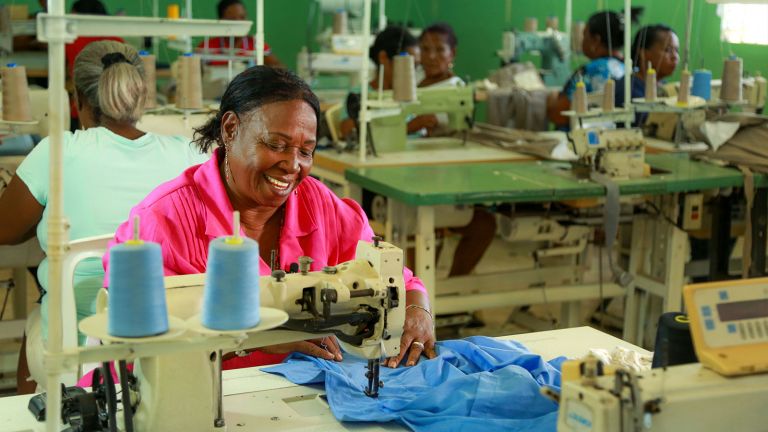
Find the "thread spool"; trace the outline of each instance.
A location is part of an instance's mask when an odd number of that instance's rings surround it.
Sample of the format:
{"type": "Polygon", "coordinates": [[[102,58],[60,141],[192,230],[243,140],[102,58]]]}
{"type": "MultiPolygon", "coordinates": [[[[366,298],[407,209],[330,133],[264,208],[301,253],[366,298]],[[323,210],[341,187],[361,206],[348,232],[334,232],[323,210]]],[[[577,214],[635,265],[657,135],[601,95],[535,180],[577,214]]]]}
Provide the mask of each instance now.
{"type": "Polygon", "coordinates": [[[205,327],[217,330],[241,330],[254,327],[260,322],[259,253],[259,246],[254,240],[239,236],[239,213],[234,211],[233,235],[216,239],[210,243],[209,247],[201,322],[205,327]]]}
{"type": "Polygon", "coordinates": [[[406,53],[402,53],[394,57],[393,74],[393,100],[401,102],[410,102],[416,100],[416,88],[415,65],[413,56],[406,53]]]}
{"type": "Polygon", "coordinates": [[[681,74],[680,81],[680,85],[678,93],[677,104],[683,106],[687,106],[689,101],[690,88],[691,80],[691,74],[686,68],[681,74]]]}
{"type": "Polygon", "coordinates": [[[336,35],[342,34],[346,34],[348,26],[347,21],[348,17],[346,9],[339,9],[334,13],[333,20],[333,34],[336,35]]]}
{"type": "Polygon", "coordinates": [[[645,89],[645,100],[648,102],[654,102],[657,98],[657,78],[655,69],[649,64],[649,66],[646,72],[645,89]]]}
{"type": "Polygon", "coordinates": [[[525,19],[524,27],[524,31],[527,32],[536,32],[538,29],[538,22],[537,18],[533,17],[529,17],[525,19]]]}
{"type": "Polygon", "coordinates": [[[588,109],[587,104],[587,100],[586,87],[583,81],[578,81],[575,86],[575,90],[573,98],[573,110],[577,113],[586,113],[588,109]]]}
{"type": "Polygon", "coordinates": [[[742,92],[742,79],[743,67],[742,60],[735,56],[731,56],[729,59],[725,60],[723,70],[721,90],[719,99],[730,102],[739,102],[743,99],[742,92]]]}
{"type": "Polygon", "coordinates": [[[586,25],[584,21],[574,22],[571,31],[571,48],[573,52],[577,53],[581,53],[582,51],[583,36],[586,25]]]}
{"type": "Polygon", "coordinates": [[[139,239],[138,216],[134,221],[134,238],[111,248],[109,252],[110,256],[109,278],[110,282],[108,302],[108,331],[110,335],[118,337],[146,337],[158,335],[167,332],[169,328],[164,281],[163,262],[160,244],[150,242],[144,242],[139,239]]]}
{"type": "Polygon", "coordinates": [[[2,118],[6,121],[32,121],[31,106],[25,67],[11,63],[0,69],[0,75],[2,78],[2,118]]]}
{"type": "Polygon", "coordinates": [[[708,70],[703,69],[694,71],[693,78],[693,82],[691,90],[691,94],[702,98],[708,101],[711,99],[711,88],[712,72],[708,70]]]}
{"type": "Polygon", "coordinates": [[[180,17],[180,6],[177,4],[169,4],[167,7],[167,13],[166,15],[168,19],[179,19],[180,17]]]}
{"type": "Polygon", "coordinates": [[[186,53],[178,58],[178,73],[176,103],[176,107],[180,109],[203,109],[201,66],[200,57],[191,53],[186,53]]]}
{"type": "Polygon", "coordinates": [[[556,16],[550,16],[546,18],[546,27],[547,29],[551,29],[556,31],[559,30],[559,18],[556,16]]]}
{"type": "Polygon", "coordinates": [[[615,81],[609,78],[605,83],[603,97],[602,110],[608,112],[615,110],[615,81]]]}
{"type": "Polygon", "coordinates": [[[687,316],[681,313],[669,312],[661,315],[659,319],[652,363],[652,368],[657,368],[698,362],[693,343],[690,331],[690,325],[687,316]]]}
{"type": "Polygon", "coordinates": [[[146,51],[140,51],[139,54],[142,61],[145,75],[145,81],[147,89],[147,97],[145,105],[145,108],[155,108],[157,99],[156,94],[157,90],[156,77],[156,59],[154,55],[150,54],[146,51]]]}

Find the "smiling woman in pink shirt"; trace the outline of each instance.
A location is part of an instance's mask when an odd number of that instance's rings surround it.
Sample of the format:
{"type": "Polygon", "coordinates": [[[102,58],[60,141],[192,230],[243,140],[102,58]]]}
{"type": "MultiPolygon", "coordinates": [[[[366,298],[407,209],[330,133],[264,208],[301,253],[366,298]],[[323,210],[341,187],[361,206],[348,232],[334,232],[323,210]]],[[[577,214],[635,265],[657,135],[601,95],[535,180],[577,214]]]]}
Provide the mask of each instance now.
{"type": "MultiPolygon", "coordinates": [[[[276,254],[275,267],[285,270],[302,255],[313,257],[312,271],[354,259],[357,240],[371,241],[373,234],[365,214],[355,201],[339,198],[320,182],[308,176],[312,166],[317,136],[319,102],[307,85],[292,73],[285,70],[257,66],[244,71],[231,82],[223,96],[218,114],[196,132],[196,142],[204,152],[216,146],[210,161],[187,170],[179,177],[158,187],[131,211],[129,220],[138,215],[141,219],[142,238],[162,245],[165,275],[205,273],[209,243],[217,237],[230,234],[232,211],[239,210],[243,233],[260,244],[260,274],[269,276],[272,251],[276,254]]],[[[404,268],[407,294],[406,319],[399,357],[390,359],[386,364],[396,368],[407,351],[406,365],[414,365],[422,354],[429,358],[435,357],[433,324],[425,288],[409,269],[404,268]]],[[[341,352],[336,342],[323,344],[321,340],[311,340],[262,348],[245,357],[234,357],[225,361],[225,369],[278,362],[285,353],[297,351],[328,359],[341,360],[341,352]]],[[[132,225],[126,221],[118,229],[113,244],[132,238],[132,225]]],[[[107,253],[104,257],[105,268],[109,266],[107,253]]]]}

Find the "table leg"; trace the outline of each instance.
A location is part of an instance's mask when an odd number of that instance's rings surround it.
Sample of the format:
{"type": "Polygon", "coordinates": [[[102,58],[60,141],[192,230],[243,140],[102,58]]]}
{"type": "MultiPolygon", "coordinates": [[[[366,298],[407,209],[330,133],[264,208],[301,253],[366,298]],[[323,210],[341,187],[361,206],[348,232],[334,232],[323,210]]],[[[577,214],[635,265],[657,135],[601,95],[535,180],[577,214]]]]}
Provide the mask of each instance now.
{"type": "Polygon", "coordinates": [[[728,271],[730,256],[730,246],[732,196],[720,196],[715,199],[711,207],[712,213],[711,237],[709,250],[710,262],[710,281],[725,280],[729,278],[728,271]]]}
{"type": "Polygon", "coordinates": [[[751,208],[752,218],[752,236],[751,265],[749,272],[749,277],[761,277],[766,275],[766,231],[768,223],[768,189],[764,188],[760,188],[756,190],[752,210],[751,208]]]}
{"type": "Polygon", "coordinates": [[[577,327],[581,325],[581,301],[573,301],[571,302],[563,302],[561,305],[561,313],[560,328],[566,328],[577,327]]]}
{"type": "Polygon", "coordinates": [[[429,294],[432,310],[435,315],[439,312],[434,310],[435,304],[436,289],[435,280],[435,243],[434,220],[434,207],[428,206],[418,206],[417,211],[416,244],[415,259],[416,257],[416,274],[423,282],[429,294]]]}
{"type": "MultiPolygon", "coordinates": [[[[685,261],[687,257],[686,250],[686,246],[688,239],[687,233],[674,226],[666,225],[669,231],[667,235],[668,241],[666,264],[666,276],[664,281],[668,291],[663,298],[663,312],[678,312],[682,311],[682,288],[685,282],[685,261]]],[[[659,319],[655,315],[653,319],[659,319]]]]}
{"type": "Polygon", "coordinates": [[[635,215],[632,224],[632,228],[629,264],[628,270],[633,276],[634,280],[627,289],[627,293],[625,305],[623,332],[622,338],[627,341],[631,341],[636,342],[638,319],[638,303],[640,296],[640,289],[637,284],[637,275],[641,273],[640,268],[643,258],[644,244],[643,240],[647,222],[647,217],[639,215],[635,215]]]}

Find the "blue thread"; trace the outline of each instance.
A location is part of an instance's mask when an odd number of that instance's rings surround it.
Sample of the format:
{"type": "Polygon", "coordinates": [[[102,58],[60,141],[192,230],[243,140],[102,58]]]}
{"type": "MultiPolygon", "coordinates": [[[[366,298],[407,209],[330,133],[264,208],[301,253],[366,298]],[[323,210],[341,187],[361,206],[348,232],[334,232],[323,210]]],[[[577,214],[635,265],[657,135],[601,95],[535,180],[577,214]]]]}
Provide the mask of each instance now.
{"type": "Polygon", "coordinates": [[[217,330],[237,330],[250,328],[258,325],[260,318],[259,312],[260,302],[259,277],[259,250],[258,245],[254,240],[242,237],[242,243],[227,243],[227,237],[220,237],[211,242],[209,246],[207,269],[201,320],[202,324],[206,327],[217,330]]]}
{"type": "Polygon", "coordinates": [[[711,88],[712,72],[708,70],[702,69],[694,71],[693,78],[693,82],[691,90],[691,94],[702,98],[706,100],[711,100],[711,88]]]}
{"type": "Polygon", "coordinates": [[[157,335],[167,332],[169,328],[167,311],[161,248],[157,243],[146,242],[141,244],[120,244],[110,249],[108,331],[110,335],[118,337],[144,337],[157,335]]]}

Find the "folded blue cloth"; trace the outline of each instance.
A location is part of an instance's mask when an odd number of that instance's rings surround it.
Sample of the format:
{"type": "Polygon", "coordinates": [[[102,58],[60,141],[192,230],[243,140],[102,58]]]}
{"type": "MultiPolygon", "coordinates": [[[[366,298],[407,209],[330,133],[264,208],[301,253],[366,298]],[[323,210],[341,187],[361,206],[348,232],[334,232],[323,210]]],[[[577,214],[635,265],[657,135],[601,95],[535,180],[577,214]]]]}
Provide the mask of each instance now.
{"type": "Polygon", "coordinates": [[[364,396],[366,361],[349,355],[340,363],[294,353],[282,364],[264,369],[268,372],[281,375],[297,384],[324,384],[332,412],[339,421],[398,422],[416,431],[556,431],[557,405],[539,393],[540,387],[545,385],[559,390],[562,356],[547,363],[539,356],[531,353],[522,345],[513,341],[504,341],[486,337],[472,337],[462,340],[451,340],[438,343],[438,357],[431,360],[422,359],[415,367],[381,368],[381,378],[384,383],[377,399],[364,396]]]}

